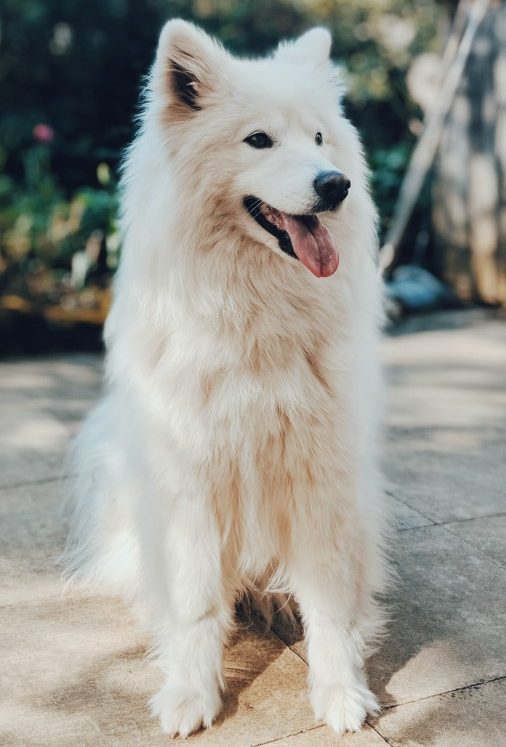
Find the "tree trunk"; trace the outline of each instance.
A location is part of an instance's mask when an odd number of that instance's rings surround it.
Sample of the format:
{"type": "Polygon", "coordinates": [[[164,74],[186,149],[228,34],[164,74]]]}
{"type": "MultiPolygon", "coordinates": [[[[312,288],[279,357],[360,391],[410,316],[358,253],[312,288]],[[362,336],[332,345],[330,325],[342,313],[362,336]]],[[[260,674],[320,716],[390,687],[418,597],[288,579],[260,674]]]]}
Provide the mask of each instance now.
{"type": "Polygon", "coordinates": [[[478,300],[493,304],[501,303],[506,305],[506,3],[491,6],[478,30],[466,67],[444,129],[437,157],[433,187],[433,222],[439,275],[465,300],[478,300]]]}

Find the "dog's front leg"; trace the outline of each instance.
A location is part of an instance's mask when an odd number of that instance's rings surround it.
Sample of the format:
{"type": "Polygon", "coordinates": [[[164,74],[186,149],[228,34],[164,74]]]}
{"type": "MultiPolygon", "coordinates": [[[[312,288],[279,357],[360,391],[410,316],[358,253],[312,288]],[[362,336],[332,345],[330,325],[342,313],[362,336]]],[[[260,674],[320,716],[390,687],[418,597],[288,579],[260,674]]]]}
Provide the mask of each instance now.
{"type": "Polygon", "coordinates": [[[219,531],[211,509],[204,498],[195,497],[172,507],[167,526],[163,533],[163,589],[158,594],[165,607],[155,619],[155,647],[159,665],[166,675],[166,683],[151,701],[152,713],[159,717],[163,732],[173,736],[179,734],[184,737],[203,726],[208,728],[219,713],[222,703],[221,693],[223,689],[222,658],[225,637],[232,618],[232,594],[227,592],[223,575],[222,550],[219,531]]]}
{"type": "Polygon", "coordinates": [[[302,614],[307,645],[309,667],[310,697],[316,718],[326,721],[337,734],[359,730],[368,714],[374,714],[379,710],[377,700],[368,688],[364,672],[364,642],[359,629],[360,611],[360,568],[356,566],[343,538],[337,542],[320,537],[318,549],[308,540],[297,554],[290,575],[291,583],[302,614]]]}

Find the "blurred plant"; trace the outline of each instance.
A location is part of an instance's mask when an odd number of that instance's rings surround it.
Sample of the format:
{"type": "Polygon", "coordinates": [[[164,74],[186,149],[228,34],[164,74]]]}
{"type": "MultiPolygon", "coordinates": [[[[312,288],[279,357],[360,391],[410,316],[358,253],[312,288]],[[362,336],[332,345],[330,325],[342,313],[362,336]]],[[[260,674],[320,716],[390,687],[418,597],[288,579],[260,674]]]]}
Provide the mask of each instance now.
{"type": "MultiPolygon", "coordinates": [[[[2,31],[0,63],[2,102],[0,116],[0,287],[11,285],[18,278],[46,271],[50,276],[46,284],[65,283],[77,289],[90,280],[103,282],[117,263],[119,244],[116,217],[115,171],[123,148],[132,137],[132,118],[136,108],[140,83],[150,64],[161,24],[169,17],[180,16],[197,22],[237,54],[261,54],[273,48],[281,38],[293,37],[315,24],[327,26],[333,34],[333,57],[345,71],[347,90],[345,109],[362,134],[372,169],[374,194],[379,206],[382,231],[391,214],[397,190],[422,115],[418,105],[410,99],[405,80],[412,61],[420,54],[438,50],[446,8],[435,0],[290,0],[89,0],[3,0],[0,16],[2,31]]],[[[428,208],[422,201],[419,211],[428,208]]]]}
{"type": "Polygon", "coordinates": [[[371,151],[369,159],[370,163],[372,188],[377,204],[382,207],[379,214],[380,222],[380,233],[384,232],[389,217],[393,211],[398,194],[398,190],[409,156],[410,150],[409,143],[405,141],[386,148],[377,148],[371,151]]]}
{"type": "Polygon", "coordinates": [[[39,123],[33,127],[33,135],[36,141],[47,144],[52,142],[54,138],[54,130],[50,126],[43,123],[39,123]]]}
{"type": "Polygon", "coordinates": [[[53,283],[68,276],[70,268],[79,265],[73,258],[83,253],[87,260],[84,272],[82,262],[79,277],[74,272],[69,279],[74,286],[81,287],[91,269],[95,268],[100,275],[116,266],[119,243],[116,223],[117,207],[116,189],[107,163],[99,163],[98,174],[99,188],[83,187],[67,200],[51,169],[51,144],[56,136],[51,127],[38,123],[33,130],[34,144],[22,153],[23,179],[17,182],[5,174],[0,177],[0,247],[5,286],[14,274],[24,274],[50,268],[53,273],[53,283]]]}

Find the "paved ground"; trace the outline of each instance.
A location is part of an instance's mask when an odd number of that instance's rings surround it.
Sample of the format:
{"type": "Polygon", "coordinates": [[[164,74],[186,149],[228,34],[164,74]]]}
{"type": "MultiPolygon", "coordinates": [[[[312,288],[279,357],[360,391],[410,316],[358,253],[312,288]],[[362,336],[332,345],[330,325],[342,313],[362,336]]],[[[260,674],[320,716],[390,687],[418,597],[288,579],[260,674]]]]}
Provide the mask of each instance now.
{"type": "MultiPolygon", "coordinates": [[[[360,733],[337,740],[327,727],[315,724],[307,700],[305,685],[307,670],[302,643],[287,645],[278,637],[253,626],[239,630],[227,655],[229,690],[223,719],[209,731],[190,738],[189,744],[233,747],[272,744],[280,747],[414,745],[497,747],[506,743],[506,323],[487,319],[480,315],[438,317],[431,331],[417,331],[413,322],[409,334],[386,338],[383,347],[390,388],[385,466],[397,525],[392,551],[400,578],[391,600],[393,618],[389,639],[369,664],[370,679],[384,706],[383,714],[360,733]]],[[[168,743],[147,715],[145,700],[157,687],[161,676],[143,657],[145,640],[121,603],[75,593],[64,596],[54,565],[65,531],[59,514],[61,461],[69,436],[99,390],[100,364],[98,358],[82,356],[4,363],[0,367],[1,440],[0,509],[0,744],[31,746],[111,745],[154,746],[168,743]]]]}

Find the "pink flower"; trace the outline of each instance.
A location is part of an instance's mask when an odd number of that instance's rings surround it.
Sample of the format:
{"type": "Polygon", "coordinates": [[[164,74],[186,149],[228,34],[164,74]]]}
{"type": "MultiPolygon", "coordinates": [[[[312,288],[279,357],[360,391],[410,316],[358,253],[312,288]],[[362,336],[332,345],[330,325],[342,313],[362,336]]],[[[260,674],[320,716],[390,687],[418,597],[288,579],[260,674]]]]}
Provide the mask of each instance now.
{"type": "Polygon", "coordinates": [[[48,125],[43,123],[39,123],[34,126],[32,133],[35,140],[40,143],[47,144],[52,142],[55,134],[53,128],[48,125]]]}

